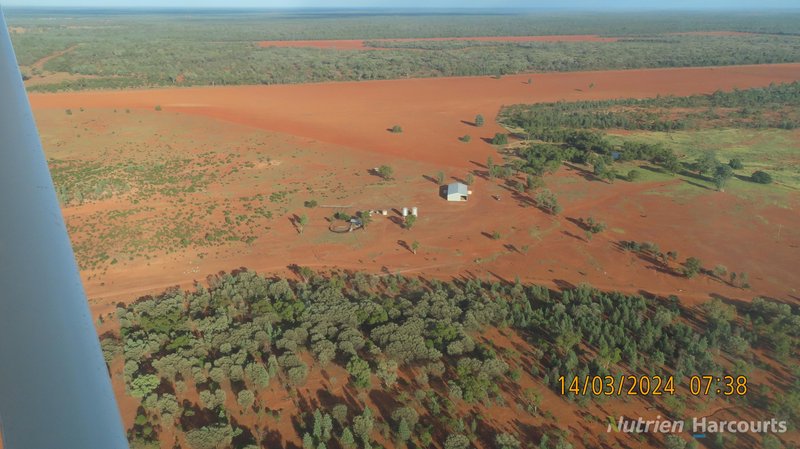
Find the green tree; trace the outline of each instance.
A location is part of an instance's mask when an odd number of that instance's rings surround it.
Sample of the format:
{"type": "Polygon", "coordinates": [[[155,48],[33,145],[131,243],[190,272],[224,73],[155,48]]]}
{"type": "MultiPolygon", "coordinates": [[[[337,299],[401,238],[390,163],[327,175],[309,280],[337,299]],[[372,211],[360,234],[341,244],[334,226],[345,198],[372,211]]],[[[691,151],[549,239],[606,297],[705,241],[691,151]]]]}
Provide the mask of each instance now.
{"type": "Polygon", "coordinates": [[[224,447],[230,447],[233,437],[233,428],[228,424],[216,424],[218,425],[206,426],[199,429],[193,429],[186,432],[186,441],[192,449],[218,449],[224,447]]]}
{"type": "Polygon", "coordinates": [[[508,135],[504,133],[496,133],[491,142],[494,145],[504,145],[508,144],[508,135]]]}
{"type": "Polygon", "coordinates": [[[470,439],[462,434],[452,434],[447,437],[444,445],[444,449],[466,449],[470,447],[470,439]]]}
{"type": "Polygon", "coordinates": [[[439,171],[436,176],[436,180],[439,185],[442,185],[444,182],[445,178],[445,174],[443,171],[439,171]]]}
{"type": "Polygon", "coordinates": [[[328,441],[332,438],[333,424],[332,419],[330,415],[326,413],[322,417],[322,425],[321,423],[322,431],[322,437],[324,441],[328,441]]]}
{"type": "Polygon", "coordinates": [[[542,176],[536,176],[529,174],[526,177],[526,183],[525,187],[528,192],[532,191],[536,189],[544,186],[544,182],[542,176]]]}
{"type": "Polygon", "coordinates": [[[255,400],[255,396],[253,392],[249,390],[245,389],[240,391],[237,395],[237,402],[243,410],[247,411],[254,404],[255,400]]]}
{"type": "Polygon", "coordinates": [[[689,257],[685,262],[683,270],[683,274],[688,278],[691,278],[695,276],[701,271],[702,267],[702,262],[698,259],[694,257],[689,257]]]}
{"type": "Polygon", "coordinates": [[[351,449],[355,447],[355,440],[353,435],[349,427],[345,427],[339,440],[342,446],[346,449],[351,449]]]}
{"type": "Polygon", "coordinates": [[[626,177],[627,181],[632,182],[634,182],[641,178],[641,172],[635,169],[630,169],[626,177]]]}
{"type": "Polygon", "coordinates": [[[597,157],[593,165],[593,174],[597,177],[602,179],[606,177],[606,172],[608,169],[605,160],[601,157],[597,157]]]}
{"type": "Polygon", "coordinates": [[[477,115],[476,115],[474,123],[477,127],[481,127],[484,125],[485,121],[484,117],[480,114],[479,114],[477,115]]]}
{"type": "Polygon", "coordinates": [[[419,416],[415,409],[409,406],[400,407],[395,409],[391,416],[393,421],[399,424],[401,421],[405,421],[409,425],[410,429],[415,427],[419,420],[419,416]]]}
{"type": "Polygon", "coordinates": [[[306,432],[303,436],[302,441],[303,449],[314,449],[314,439],[311,434],[310,434],[306,432]]]}
{"type": "Polygon", "coordinates": [[[405,420],[401,420],[398,426],[397,433],[398,444],[399,443],[403,444],[410,440],[412,433],[411,429],[408,424],[405,420]]]}
{"type": "Polygon", "coordinates": [[[674,175],[681,171],[682,166],[679,160],[673,155],[669,156],[671,157],[667,157],[660,161],[659,164],[661,167],[669,173],[674,175]]]}
{"type": "Polygon", "coordinates": [[[471,136],[469,135],[466,135],[459,137],[459,139],[461,142],[468,143],[471,141],[471,136]]]}
{"type": "Polygon", "coordinates": [[[403,128],[399,125],[393,125],[391,129],[391,132],[396,134],[401,133],[403,132],[403,128]]]}
{"type": "Polygon", "coordinates": [[[728,164],[732,169],[737,170],[742,169],[744,168],[743,161],[739,158],[733,158],[729,160],[729,164],[728,164]]]}
{"type": "Polygon", "coordinates": [[[373,220],[371,214],[367,211],[359,211],[357,215],[360,220],[361,220],[362,224],[362,226],[366,229],[368,225],[372,223],[373,220]]]}
{"type": "Polygon", "coordinates": [[[301,235],[302,234],[306,225],[308,224],[309,220],[308,216],[304,214],[302,214],[298,217],[297,221],[298,227],[298,231],[301,235]]]}
{"type": "Polygon", "coordinates": [[[347,422],[348,408],[346,404],[338,404],[333,407],[331,413],[333,418],[342,426],[347,422]]]}
{"type": "Polygon", "coordinates": [[[521,445],[520,441],[512,435],[508,433],[501,433],[496,435],[495,440],[498,449],[520,449],[521,445]]]}
{"type": "Polygon", "coordinates": [[[326,367],[336,356],[336,345],[332,342],[324,338],[322,338],[314,343],[312,346],[312,349],[317,359],[322,367],[326,367]]]}
{"type": "Polygon", "coordinates": [[[415,240],[416,241],[412,242],[411,247],[412,253],[416,255],[418,250],[420,246],[420,244],[419,242],[415,240]]]}
{"type": "Polygon", "coordinates": [[[355,417],[353,421],[353,431],[364,443],[368,443],[371,439],[370,435],[371,435],[374,425],[374,418],[370,408],[366,406],[361,415],[355,417]]]}
{"type": "Polygon", "coordinates": [[[592,234],[597,234],[603,232],[607,226],[604,222],[596,220],[592,217],[588,217],[587,219],[581,219],[580,222],[582,226],[587,231],[592,234]]]}
{"type": "Polygon", "coordinates": [[[157,375],[147,374],[137,377],[135,377],[130,384],[129,388],[131,396],[138,398],[144,398],[154,391],[160,385],[161,381],[157,375]]]}
{"type": "Polygon", "coordinates": [[[554,449],[573,449],[573,445],[563,436],[559,436],[559,437],[554,446],[554,449]]]}
{"type": "Polygon", "coordinates": [[[289,382],[294,385],[302,385],[305,381],[306,377],[308,373],[308,369],[306,365],[303,365],[290,368],[286,372],[289,382]]]}
{"type": "Polygon", "coordinates": [[[258,362],[253,362],[246,365],[245,370],[246,375],[257,388],[261,389],[265,388],[269,385],[270,377],[264,365],[258,362]]]}
{"type": "Polygon", "coordinates": [[[468,173],[465,178],[465,184],[469,186],[473,185],[474,183],[474,177],[472,173],[468,173]]]}
{"type": "Polygon", "coordinates": [[[724,188],[730,178],[733,177],[733,170],[730,166],[726,165],[718,165],[714,170],[713,177],[713,181],[715,185],[719,191],[724,191],[724,188]]]}
{"type": "Polygon", "coordinates": [[[397,372],[398,366],[397,362],[393,360],[381,360],[378,364],[376,375],[383,381],[384,385],[388,387],[392,387],[396,382],[398,376],[397,372]]]}
{"type": "Polygon", "coordinates": [[[378,169],[378,173],[380,177],[381,177],[385,180],[392,180],[394,172],[392,167],[387,165],[381,165],[378,169]]]}
{"type": "Polygon", "coordinates": [[[369,387],[370,383],[371,371],[368,362],[362,359],[357,356],[353,356],[347,364],[346,369],[350,374],[356,387],[363,388],[369,387]]]}
{"type": "Polygon", "coordinates": [[[318,408],[314,413],[314,417],[312,435],[316,440],[322,439],[322,433],[323,435],[322,426],[322,414],[318,408]]]}
{"type": "Polygon", "coordinates": [[[665,445],[666,449],[686,449],[686,441],[678,435],[667,435],[665,438],[665,445]]]}
{"type": "Polygon", "coordinates": [[[553,215],[556,215],[560,213],[561,209],[556,196],[553,192],[548,189],[544,189],[537,194],[534,200],[537,206],[542,209],[553,215]]]}
{"type": "Polygon", "coordinates": [[[771,434],[764,434],[762,441],[763,449],[783,449],[784,447],[778,438],[771,434]]]}
{"type": "Polygon", "coordinates": [[[705,151],[701,156],[696,162],[696,166],[698,174],[702,175],[713,171],[720,164],[713,151],[705,151]]]}
{"type": "Polygon", "coordinates": [[[771,184],[773,181],[772,177],[769,173],[762,171],[756,171],[752,173],[750,178],[752,182],[763,184],[771,184]]]}
{"type": "Polygon", "coordinates": [[[278,363],[276,356],[273,354],[271,354],[268,359],[267,368],[268,374],[270,378],[274,378],[277,375],[279,366],[278,363]]]}
{"type": "Polygon", "coordinates": [[[404,227],[409,230],[415,225],[417,219],[418,218],[414,215],[409,214],[409,215],[405,217],[404,223],[404,227]]]}
{"type": "Polygon", "coordinates": [[[181,407],[176,398],[173,394],[165,393],[159,397],[157,405],[160,414],[169,414],[176,415],[181,411],[181,407]]]}

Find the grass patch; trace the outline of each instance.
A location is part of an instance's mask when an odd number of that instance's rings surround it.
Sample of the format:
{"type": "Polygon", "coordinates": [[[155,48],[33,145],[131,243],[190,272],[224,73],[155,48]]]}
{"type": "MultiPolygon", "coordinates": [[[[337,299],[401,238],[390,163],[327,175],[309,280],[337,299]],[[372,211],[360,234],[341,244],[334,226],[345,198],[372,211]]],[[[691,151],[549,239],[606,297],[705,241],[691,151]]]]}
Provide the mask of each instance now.
{"type": "MultiPolygon", "coordinates": [[[[693,162],[705,151],[714,151],[721,162],[726,163],[734,157],[741,158],[745,168],[734,171],[737,176],[748,178],[755,170],[762,170],[772,175],[775,183],[766,190],[781,191],[780,185],[800,190],[800,132],[771,129],[756,130],[750,129],[716,129],[710,130],[669,132],[639,132],[622,136],[610,134],[607,138],[614,143],[621,143],[625,140],[629,140],[654,144],[659,143],[671,148],[680,156],[682,162],[693,162]]],[[[726,190],[752,191],[749,185],[745,188],[739,184],[752,184],[748,181],[734,179],[726,190]]],[[[708,182],[709,187],[714,187],[708,182]]]]}

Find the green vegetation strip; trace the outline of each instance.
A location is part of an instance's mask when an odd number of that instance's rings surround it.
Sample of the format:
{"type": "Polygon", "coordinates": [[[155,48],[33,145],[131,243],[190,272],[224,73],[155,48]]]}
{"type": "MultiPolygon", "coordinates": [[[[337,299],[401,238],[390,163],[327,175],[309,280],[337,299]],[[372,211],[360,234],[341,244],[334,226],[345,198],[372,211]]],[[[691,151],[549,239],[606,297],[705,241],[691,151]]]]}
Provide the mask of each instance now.
{"type": "MultiPolygon", "coordinates": [[[[790,306],[757,298],[750,303],[731,305],[716,299],[697,309],[686,309],[676,297],[652,299],[598,291],[588,285],[557,292],[540,286],[472,280],[450,283],[391,275],[319,275],[306,268],[296,268],[303,281],[269,278],[245,271],[210,278],[210,288],[199,286],[192,292],[170,291],[156,298],[147,297],[117,310],[120,334],[106,334],[101,341],[109,363],[122,356],[127,393],[141,400],[142,407],[130,432],[132,447],[156,447],[160,428],[173,426],[185,435],[191,448],[228,447],[260,447],[266,435],[234,418],[240,414],[292,420],[299,437],[312,448],[336,443],[351,448],[356,437],[366,448],[373,444],[375,431],[381,426],[384,437],[425,448],[435,441],[476,440],[494,432],[496,440],[524,440],[524,435],[505,434],[463,405],[479,403],[518,408],[536,416],[560,405],[543,403],[540,390],[519,390],[518,380],[525,374],[558,393],[560,377],[621,374],[674,375],[679,388],[686,388],[687,376],[699,373],[719,376],[726,372],[747,373],[762,369],[783,380],[779,394],[766,384],[745,397],[728,400],[790,422],[792,426],[800,425],[800,385],[795,356],[800,336],[800,314],[790,306]],[[318,366],[338,365],[348,372],[348,377],[338,380],[371,397],[391,390],[393,405],[378,411],[343,397],[330,397],[325,406],[303,407],[284,419],[265,397],[263,391],[273,384],[291,391],[308,381],[310,354],[318,366]],[[518,351],[500,348],[480,337],[495,327],[518,335],[527,347],[518,351]],[[768,364],[754,353],[773,359],[768,364]]],[[[686,396],[653,398],[651,403],[678,417],[686,405],[686,396]]],[[[567,434],[546,433],[543,438],[567,441],[567,434]]],[[[563,399],[584,404],[591,398],[569,395],[563,399]]]]}
{"type": "Polygon", "coordinates": [[[499,75],[530,72],[779,63],[800,61],[800,17],[797,13],[750,15],[731,14],[711,15],[596,14],[478,15],[434,16],[426,15],[359,14],[344,16],[333,14],[216,14],[212,13],[176,14],[127,14],[107,15],[65,11],[10,12],[11,25],[26,30],[11,34],[25,77],[36,77],[42,70],[33,64],[74,45],[74,50],[45,62],[43,70],[89,77],[31,86],[31,91],[48,91],[183,85],[275,84],[416,77],[499,75]],[[617,42],[518,42],[430,41],[383,42],[376,45],[393,47],[379,51],[260,47],[257,42],[269,40],[331,39],[367,39],[566,34],[623,35],[617,42]],[[763,34],[721,36],[673,34],[677,32],[710,30],[750,31],[763,34]],[[62,15],[69,19],[69,27],[60,19],[62,15]]]}

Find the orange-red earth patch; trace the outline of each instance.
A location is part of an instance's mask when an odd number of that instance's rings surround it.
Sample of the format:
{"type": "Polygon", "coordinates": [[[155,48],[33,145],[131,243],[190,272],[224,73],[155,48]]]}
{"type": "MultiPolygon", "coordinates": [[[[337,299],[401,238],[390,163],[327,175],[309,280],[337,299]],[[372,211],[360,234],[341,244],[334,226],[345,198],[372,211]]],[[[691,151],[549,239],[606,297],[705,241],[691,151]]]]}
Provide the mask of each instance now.
{"type": "MultiPolygon", "coordinates": [[[[468,277],[530,281],[558,287],[586,282],[605,289],[677,295],[688,301],[702,301],[714,294],[747,300],[758,294],[798,301],[796,268],[800,263],[800,217],[795,196],[787,207],[759,204],[725,193],[707,191],[681,202],[672,191],[680,181],[605,184],[585,181],[580,171],[567,168],[547,180],[548,186],[558,194],[565,211],[558,217],[550,217],[530,205],[530,198],[517,198],[500,182],[481,178],[487,158],[502,159],[495,149],[483,141],[503,129],[491,120],[503,104],[694,94],[800,80],[800,64],[537,74],[498,78],[476,77],[265,86],[180,88],[145,90],[34,94],[30,96],[35,111],[81,107],[104,110],[130,108],[153,114],[154,105],[162,105],[164,112],[229,123],[231,137],[247,128],[273,131],[323,152],[319,162],[289,157],[282,162],[301,170],[295,182],[310,182],[333,172],[342,184],[343,204],[353,204],[355,209],[394,209],[417,205],[421,212],[420,221],[412,231],[402,230],[395,216],[380,217],[366,230],[340,241],[327,230],[331,209],[306,209],[294,203],[288,215],[307,213],[311,221],[301,236],[288,218],[281,218],[251,246],[235,246],[197,261],[197,251],[116,265],[86,283],[91,297],[120,299],[178,284],[185,286],[207,274],[242,266],[266,272],[285,272],[288,263],[323,269],[338,268],[423,275],[441,278],[468,277]],[[752,290],[742,290],[705,276],[689,280],[658,269],[617,247],[620,240],[653,241],[685,257],[697,256],[711,267],[718,263],[750,274],[752,290]],[[440,199],[430,178],[439,170],[456,179],[476,173],[475,193],[467,204],[451,204],[440,199]],[[572,220],[590,216],[603,220],[613,229],[587,241],[572,220]],[[369,184],[362,175],[384,162],[395,167],[396,179],[392,185],[369,184]],[[470,123],[479,112],[487,117],[487,125],[478,129],[470,123]],[[406,249],[413,240],[422,244],[418,255],[406,249]],[[404,127],[402,135],[387,132],[394,123],[404,127]],[[457,139],[466,133],[474,137],[467,145],[457,139]],[[498,241],[490,237],[495,230],[503,237],[498,241]]],[[[266,183],[235,187],[227,196],[270,192],[274,187],[266,183]]]]}

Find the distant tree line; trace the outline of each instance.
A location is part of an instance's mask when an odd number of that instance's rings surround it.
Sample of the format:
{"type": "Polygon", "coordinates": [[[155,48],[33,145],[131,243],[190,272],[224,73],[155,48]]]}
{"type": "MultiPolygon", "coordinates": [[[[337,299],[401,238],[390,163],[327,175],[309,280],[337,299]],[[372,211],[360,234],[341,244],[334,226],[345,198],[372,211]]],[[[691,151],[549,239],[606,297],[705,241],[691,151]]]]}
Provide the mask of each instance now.
{"type": "Polygon", "coordinates": [[[728,92],[718,91],[712,94],[681,97],[668,96],[649,99],[628,99],[597,101],[565,102],[512,106],[501,111],[501,121],[510,126],[523,129],[534,138],[550,140],[552,135],[562,129],[580,128],[585,129],[613,129],[665,131],[708,128],[713,127],[736,128],[767,128],[794,129],[800,127],[800,82],[728,92]]]}
{"type": "MultiPolygon", "coordinates": [[[[78,79],[32,85],[31,91],[59,91],[89,89],[115,89],[156,86],[282,84],[332,81],[454,76],[497,76],[516,73],[777,63],[800,61],[800,47],[795,36],[767,35],[710,36],[704,35],[670,35],[662,39],[624,39],[614,42],[515,42],[419,41],[375,44],[394,46],[380,51],[307,48],[259,47],[258,41],[273,39],[348,39],[524,35],[535,29],[538,34],[564,33],[565,29],[576,30],[594,28],[601,34],[631,33],[631,23],[617,27],[607,25],[618,21],[618,17],[597,17],[598,24],[556,28],[537,17],[416,17],[412,20],[387,17],[360,17],[339,21],[306,18],[207,16],[194,20],[166,15],[155,18],[131,17],[89,18],[82,27],[53,26],[49,21],[30,19],[23,21],[32,29],[12,35],[20,62],[26,66],[26,74],[33,77],[42,70],[31,66],[56,51],[71,50],[44,63],[43,70],[81,75],[78,79]]],[[[784,22],[785,18],[771,17],[768,23],[784,22]]],[[[686,27],[674,23],[673,31],[686,27]]]]}

